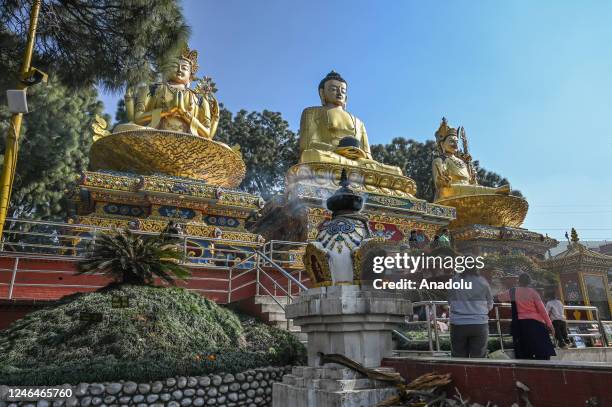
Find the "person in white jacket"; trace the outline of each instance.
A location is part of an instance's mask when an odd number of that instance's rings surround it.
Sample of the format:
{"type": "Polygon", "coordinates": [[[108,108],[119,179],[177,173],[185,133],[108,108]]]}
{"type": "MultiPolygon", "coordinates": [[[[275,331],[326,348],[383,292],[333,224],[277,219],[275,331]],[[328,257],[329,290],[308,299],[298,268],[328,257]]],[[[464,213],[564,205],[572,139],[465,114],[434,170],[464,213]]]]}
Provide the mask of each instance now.
{"type": "Polygon", "coordinates": [[[571,343],[568,337],[567,330],[567,326],[563,303],[559,300],[557,292],[555,292],[550,300],[546,304],[545,308],[552,322],[554,329],[555,337],[557,344],[560,348],[567,348],[571,343]]]}

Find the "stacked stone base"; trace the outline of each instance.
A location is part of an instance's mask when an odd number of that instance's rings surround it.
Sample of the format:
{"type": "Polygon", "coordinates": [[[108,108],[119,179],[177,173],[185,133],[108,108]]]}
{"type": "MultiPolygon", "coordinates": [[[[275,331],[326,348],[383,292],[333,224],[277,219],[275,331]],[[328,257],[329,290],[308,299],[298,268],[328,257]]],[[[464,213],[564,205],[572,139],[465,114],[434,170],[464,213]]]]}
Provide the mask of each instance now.
{"type": "MultiPolygon", "coordinates": [[[[282,383],[274,383],[273,390],[273,407],[312,407],[316,406],[335,407],[371,407],[397,394],[397,389],[385,382],[372,380],[350,369],[342,367],[337,367],[330,365],[330,367],[294,367],[291,374],[284,375],[282,383]]],[[[394,370],[382,368],[378,370],[390,372],[394,370]]]]}
{"type": "MultiPolygon", "coordinates": [[[[70,398],[53,401],[49,400],[10,402],[2,401],[7,396],[9,386],[0,385],[0,407],[164,407],[204,407],[208,406],[225,407],[268,407],[272,405],[272,384],[291,371],[291,366],[258,368],[235,374],[210,374],[206,376],[174,377],[152,382],[142,383],[123,381],[108,383],[85,383],[69,386],[74,392],[70,398]]],[[[294,405],[289,403],[282,406],[287,407],[294,405]]]]}

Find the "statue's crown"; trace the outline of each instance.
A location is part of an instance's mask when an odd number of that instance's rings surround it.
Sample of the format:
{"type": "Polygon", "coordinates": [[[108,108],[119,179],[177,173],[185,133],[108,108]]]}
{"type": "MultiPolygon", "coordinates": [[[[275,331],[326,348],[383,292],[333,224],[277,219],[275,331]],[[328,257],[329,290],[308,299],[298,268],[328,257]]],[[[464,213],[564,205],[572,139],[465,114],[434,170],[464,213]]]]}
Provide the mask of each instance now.
{"type": "Polygon", "coordinates": [[[180,58],[189,61],[191,65],[192,77],[196,73],[199,68],[198,61],[197,63],[198,57],[198,51],[196,50],[190,50],[188,46],[185,46],[183,50],[182,51],[180,58]]]}
{"type": "Polygon", "coordinates": [[[436,140],[439,141],[443,140],[446,136],[453,135],[457,136],[457,129],[449,126],[446,118],[444,116],[438,129],[435,133],[436,140]]]}

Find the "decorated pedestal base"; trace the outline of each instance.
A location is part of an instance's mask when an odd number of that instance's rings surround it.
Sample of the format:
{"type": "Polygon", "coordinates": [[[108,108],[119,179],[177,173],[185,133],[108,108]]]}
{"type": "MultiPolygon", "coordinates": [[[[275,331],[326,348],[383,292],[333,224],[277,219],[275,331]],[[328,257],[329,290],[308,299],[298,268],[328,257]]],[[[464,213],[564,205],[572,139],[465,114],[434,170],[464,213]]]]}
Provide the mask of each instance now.
{"type": "Polygon", "coordinates": [[[460,196],[437,200],[436,203],[440,205],[450,206],[456,208],[457,218],[451,222],[449,226],[454,229],[471,225],[478,224],[488,225],[498,227],[506,226],[513,227],[520,227],[526,216],[528,209],[528,203],[524,198],[509,195],[487,194],[477,195],[460,196]]]}
{"type": "Polygon", "coordinates": [[[210,185],[228,188],[236,188],[245,176],[246,168],[239,152],[220,142],[180,132],[150,129],[143,129],[116,133],[102,138],[93,144],[90,153],[90,167],[95,170],[110,170],[131,172],[144,175],[165,174],[203,181],[210,185]]]}
{"type": "MultiPolygon", "coordinates": [[[[232,240],[251,245],[259,245],[262,240],[261,236],[249,232],[246,228],[246,219],[255,214],[264,205],[261,198],[235,189],[244,177],[246,167],[239,152],[223,143],[190,134],[156,129],[145,128],[105,135],[94,142],[90,151],[90,166],[93,171],[85,171],[82,175],[78,186],[71,197],[75,207],[73,219],[75,223],[99,227],[118,227],[149,232],[162,232],[171,221],[179,227],[182,233],[195,238],[232,240]]],[[[200,240],[191,243],[200,252],[211,245],[207,242],[200,240]]]]}
{"type": "Polygon", "coordinates": [[[477,224],[473,224],[452,230],[452,235],[454,243],[455,249],[465,255],[472,255],[477,256],[491,254],[507,255],[514,254],[522,254],[537,260],[544,259],[546,252],[557,245],[558,241],[536,232],[530,231],[524,228],[504,226],[494,226],[477,224]]]}
{"type": "Polygon", "coordinates": [[[372,406],[396,394],[396,389],[388,384],[369,379],[349,369],[334,364],[320,365],[319,353],[331,354],[341,354],[367,367],[378,367],[384,357],[391,355],[392,347],[391,331],[404,320],[405,316],[412,313],[411,303],[399,294],[374,290],[354,285],[343,285],[339,286],[321,287],[308,290],[293,303],[287,307],[286,315],[308,335],[308,367],[295,367],[291,375],[284,376],[282,383],[275,383],[273,393],[273,406],[325,407],[372,406]]]}
{"type": "Polygon", "coordinates": [[[245,230],[245,220],[260,209],[262,203],[261,199],[245,192],[227,189],[197,180],[160,174],[154,175],[142,175],[110,171],[86,172],[82,175],[78,188],[73,197],[76,207],[75,223],[101,227],[119,227],[150,232],[162,232],[171,220],[179,224],[186,235],[258,243],[262,238],[245,230]]]}
{"type": "MultiPolygon", "coordinates": [[[[416,231],[430,239],[456,217],[455,208],[431,203],[413,197],[414,189],[412,180],[406,177],[384,174],[377,171],[350,167],[348,171],[348,177],[350,188],[360,193],[364,201],[364,208],[360,213],[368,218],[373,235],[393,241],[408,241],[411,231],[416,231]]],[[[325,200],[335,193],[339,185],[341,170],[330,164],[320,163],[321,168],[305,168],[306,164],[302,164],[292,167],[287,174],[286,185],[286,194],[268,202],[251,228],[253,232],[258,233],[270,240],[299,241],[308,241],[316,239],[321,223],[331,218],[331,212],[325,209],[325,200]]]]}

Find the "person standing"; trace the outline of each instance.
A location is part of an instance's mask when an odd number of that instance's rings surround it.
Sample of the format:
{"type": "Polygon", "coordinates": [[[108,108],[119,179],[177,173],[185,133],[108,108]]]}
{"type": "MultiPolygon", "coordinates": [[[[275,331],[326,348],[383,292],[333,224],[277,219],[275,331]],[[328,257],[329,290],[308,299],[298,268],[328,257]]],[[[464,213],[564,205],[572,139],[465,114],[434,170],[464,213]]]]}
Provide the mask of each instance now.
{"type": "Polygon", "coordinates": [[[528,274],[524,273],[519,276],[519,282],[518,287],[513,287],[506,291],[499,294],[497,298],[501,301],[512,303],[512,318],[511,331],[514,345],[515,359],[528,359],[549,360],[551,356],[556,355],[553,344],[550,339],[549,332],[553,332],[553,326],[543,303],[537,291],[529,286],[531,282],[531,278],[528,274]]]}
{"type": "Polygon", "coordinates": [[[567,325],[565,316],[563,303],[559,299],[556,290],[553,295],[553,298],[547,301],[545,308],[553,324],[557,345],[561,348],[567,348],[570,343],[567,333],[567,325]]]}
{"type": "Polygon", "coordinates": [[[411,230],[410,232],[409,243],[410,247],[416,247],[417,239],[417,231],[415,230],[411,230]]]}
{"type": "Polygon", "coordinates": [[[466,286],[471,282],[471,289],[451,289],[448,296],[450,309],[450,317],[451,355],[455,357],[472,358],[484,358],[487,353],[487,349],[489,330],[488,323],[489,319],[488,315],[493,306],[493,301],[490,287],[485,278],[479,275],[476,269],[472,268],[454,276],[452,280],[460,283],[462,279],[466,286]]]}
{"type": "Polygon", "coordinates": [[[451,242],[449,236],[449,232],[447,228],[443,229],[441,235],[439,236],[438,243],[439,247],[445,247],[450,248],[451,246],[451,242]]]}

